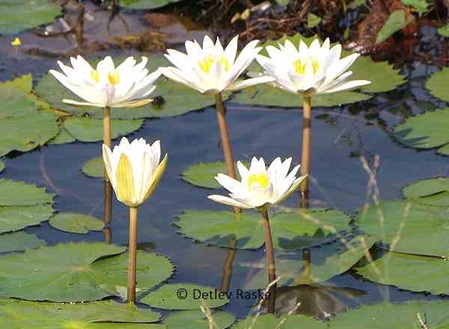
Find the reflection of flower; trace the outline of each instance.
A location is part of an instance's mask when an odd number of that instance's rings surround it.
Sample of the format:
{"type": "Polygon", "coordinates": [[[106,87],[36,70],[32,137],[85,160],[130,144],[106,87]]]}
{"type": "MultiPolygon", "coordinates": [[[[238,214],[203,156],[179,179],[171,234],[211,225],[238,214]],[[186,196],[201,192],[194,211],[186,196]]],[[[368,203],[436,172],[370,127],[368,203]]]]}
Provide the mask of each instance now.
{"type": "Polygon", "coordinates": [[[200,46],[197,41],[187,41],[185,44],[187,54],[171,49],[168,50],[167,59],[176,67],[165,67],[159,69],[163,75],[173,80],[188,86],[201,92],[201,93],[216,94],[226,90],[238,90],[256,84],[272,81],[275,79],[268,77],[260,77],[239,81],[235,81],[250,64],[262,48],[256,46],[259,41],[255,40],[247,44],[237,57],[238,36],[234,37],[225,50],[217,37],[216,44],[206,35],[203,41],[203,47],[200,46]]]}
{"type": "Polygon", "coordinates": [[[329,39],[326,39],[321,47],[318,38],[311,43],[309,48],[301,39],[298,50],[289,40],[286,40],[284,45],[279,44],[279,49],[272,46],[266,47],[269,57],[258,55],[256,59],[265,70],[265,74],[276,79],[275,85],[290,92],[302,94],[305,96],[311,96],[321,93],[331,93],[354,88],[369,84],[371,81],[361,80],[347,81],[352,73],[351,71],[345,72],[353,63],[358,58],[359,54],[353,54],[341,59],[341,45],[337,44],[331,48],[329,39]]]}
{"type": "Polygon", "coordinates": [[[64,74],[54,70],[50,70],[50,73],[63,85],[72,92],[84,100],[85,102],[64,99],[63,101],[68,104],[94,106],[99,107],[138,107],[150,103],[151,99],[144,99],[156,88],[152,85],[160,75],[158,71],[148,74],[148,69],[145,68],[148,60],[146,57],[142,57],[142,61],[136,65],[136,60],[132,57],[127,58],[122,64],[115,68],[113,60],[108,56],[99,62],[95,70],[81,55],[76,58],[70,58],[73,68],[65,65],[58,61],[58,64],[64,74]]]}
{"type": "Polygon", "coordinates": [[[249,209],[254,207],[258,210],[266,210],[272,205],[280,202],[287,198],[299,185],[303,181],[306,176],[296,177],[298,171],[300,166],[294,167],[290,173],[288,173],[291,163],[291,157],[282,162],[280,158],[276,158],[267,169],[263,158],[257,159],[253,157],[249,170],[239,161],[237,165],[241,180],[240,182],[224,174],[218,174],[215,178],[218,182],[230,192],[229,197],[218,195],[210,195],[209,198],[217,202],[231,206],[249,209]]]}
{"type": "Polygon", "coordinates": [[[143,138],[137,139],[130,143],[126,137],[122,137],[119,145],[114,147],[113,151],[103,143],[103,159],[108,176],[115,191],[118,200],[130,207],[137,207],[147,200],[152,194],[157,186],[165,170],[167,162],[167,154],[160,163],[160,142],[156,141],[150,146],[143,138]]]}

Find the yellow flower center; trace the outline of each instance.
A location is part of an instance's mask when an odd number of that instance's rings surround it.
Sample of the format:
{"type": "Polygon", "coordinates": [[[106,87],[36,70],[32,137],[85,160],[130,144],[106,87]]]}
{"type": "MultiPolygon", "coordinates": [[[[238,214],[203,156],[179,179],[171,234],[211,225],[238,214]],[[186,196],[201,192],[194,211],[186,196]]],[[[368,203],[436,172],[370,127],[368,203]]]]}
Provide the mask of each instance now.
{"type": "Polygon", "coordinates": [[[259,174],[250,174],[248,177],[248,188],[251,189],[252,189],[254,185],[258,185],[260,187],[264,189],[266,189],[269,187],[270,183],[270,181],[268,176],[266,173],[263,173],[259,174]]]}
{"type": "Polygon", "coordinates": [[[220,57],[216,58],[212,55],[206,55],[205,58],[198,63],[201,70],[206,73],[209,73],[215,61],[220,65],[223,66],[226,72],[230,70],[231,66],[229,62],[229,61],[225,55],[221,55],[220,57]]]}
{"type": "Polygon", "coordinates": [[[293,62],[293,65],[296,73],[301,76],[305,74],[306,69],[308,65],[312,65],[313,73],[315,74],[317,73],[320,67],[319,61],[313,58],[309,58],[305,60],[298,59],[293,62]]]}
{"type": "Polygon", "coordinates": [[[99,72],[96,70],[92,70],[91,76],[92,80],[93,80],[97,83],[99,83],[100,79],[99,72]]]}
{"type": "Polygon", "coordinates": [[[115,85],[119,83],[119,76],[117,71],[115,69],[113,72],[109,72],[108,75],[108,80],[111,85],[115,85]]]}

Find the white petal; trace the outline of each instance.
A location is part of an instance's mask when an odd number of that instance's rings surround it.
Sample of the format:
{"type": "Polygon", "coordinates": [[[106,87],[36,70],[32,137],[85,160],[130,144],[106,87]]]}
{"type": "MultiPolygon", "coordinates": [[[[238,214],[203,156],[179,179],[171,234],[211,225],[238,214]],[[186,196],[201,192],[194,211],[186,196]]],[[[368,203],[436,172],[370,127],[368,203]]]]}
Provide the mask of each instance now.
{"type": "Polygon", "coordinates": [[[252,208],[252,207],[248,205],[237,201],[231,198],[219,195],[209,195],[208,198],[216,202],[227,205],[241,208],[248,209],[252,208]]]}

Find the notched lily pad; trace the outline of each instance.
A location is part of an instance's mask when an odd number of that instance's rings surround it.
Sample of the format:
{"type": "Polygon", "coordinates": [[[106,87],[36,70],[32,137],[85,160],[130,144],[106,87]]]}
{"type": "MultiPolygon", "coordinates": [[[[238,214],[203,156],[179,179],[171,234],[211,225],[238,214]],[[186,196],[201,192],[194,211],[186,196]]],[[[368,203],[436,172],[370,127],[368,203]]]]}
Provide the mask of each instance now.
{"type": "Polygon", "coordinates": [[[50,219],[49,224],[53,227],[62,231],[73,233],[85,234],[91,231],[101,231],[104,227],[104,222],[94,217],[82,214],[76,213],[58,213],[50,219]]]}
{"type": "Polygon", "coordinates": [[[426,87],[434,97],[438,98],[446,102],[449,102],[449,96],[447,90],[447,84],[449,80],[449,68],[443,68],[441,71],[433,73],[427,81],[426,83],[426,87]]]}
{"type": "Polygon", "coordinates": [[[189,283],[177,283],[175,284],[166,284],[141,299],[141,302],[160,309],[177,310],[198,310],[201,306],[205,306],[209,308],[214,308],[222,306],[228,303],[229,300],[224,293],[212,288],[189,283]]]}
{"type": "Polygon", "coordinates": [[[449,155],[449,137],[447,133],[447,128],[449,125],[449,108],[444,108],[444,109],[426,113],[408,118],[404,123],[397,125],[394,129],[392,136],[400,143],[406,146],[421,149],[426,149],[439,148],[437,152],[445,155],[449,155]]]}
{"type": "Polygon", "coordinates": [[[39,239],[35,234],[27,234],[23,231],[16,232],[3,234],[0,234],[0,253],[19,251],[27,249],[32,249],[47,244],[44,240],[39,239]]]}
{"type": "Polygon", "coordinates": [[[403,188],[403,193],[405,197],[414,201],[425,205],[446,207],[449,206],[449,178],[437,178],[433,179],[421,180],[410,184],[403,188]]]}
{"type": "MultiPolygon", "coordinates": [[[[203,312],[197,310],[187,311],[183,311],[175,312],[170,315],[164,319],[163,324],[167,326],[167,328],[172,329],[210,329],[209,321],[208,320],[203,312]]],[[[225,329],[230,327],[235,321],[235,317],[231,314],[226,312],[220,311],[211,311],[211,317],[213,321],[213,329],[225,329]]]]}
{"type": "Polygon", "coordinates": [[[100,178],[104,177],[104,165],[103,158],[101,157],[96,157],[89,160],[84,163],[81,170],[86,176],[96,178],[100,178]]]}
{"type": "Polygon", "coordinates": [[[10,232],[20,230],[28,226],[34,225],[38,225],[42,222],[48,220],[53,214],[52,204],[54,195],[45,192],[45,188],[39,188],[32,184],[27,184],[22,182],[18,182],[6,179],[0,179],[0,233],[10,232]]]}
{"type": "MultiPolygon", "coordinates": [[[[68,243],[26,251],[22,254],[5,255],[0,257],[0,296],[14,297],[31,300],[68,301],[90,301],[97,300],[113,295],[110,290],[102,287],[121,286],[126,285],[127,271],[127,259],[126,248],[102,243],[68,243]]],[[[173,271],[173,266],[166,257],[138,251],[137,275],[138,289],[149,289],[170,277],[173,271]]]]}
{"type": "MultiPolygon", "coordinates": [[[[236,214],[232,212],[197,211],[189,210],[178,216],[179,220],[174,223],[180,228],[179,232],[184,235],[207,244],[223,247],[243,249],[258,249],[265,243],[264,232],[260,215],[247,212],[236,214]]],[[[286,213],[277,213],[271,216],[271,228],[275,247],[289,250],[318,245],[332,241],[336,239],[335,232],[347,229],[350,218],[342,212],[334,210],[312,210],[286,213]],[[331,226],[332,231],[328,230],[331,226]]]]}

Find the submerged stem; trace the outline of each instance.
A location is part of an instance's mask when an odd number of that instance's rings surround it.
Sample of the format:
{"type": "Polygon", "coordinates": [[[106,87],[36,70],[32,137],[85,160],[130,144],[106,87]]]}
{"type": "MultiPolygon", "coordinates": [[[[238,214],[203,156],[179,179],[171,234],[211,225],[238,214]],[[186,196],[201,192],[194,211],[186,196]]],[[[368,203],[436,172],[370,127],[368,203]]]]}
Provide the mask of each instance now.
{"type": "MultiPolygon", "coordinates": [[[[228,129],[225,116],[226,116],[226,110],[221,93],[217,93],[219,94],[215,94],[216,107],[217,111],[217,117],[220,134],[221,143],[223,151],[224,157],[225,162],[227,170],[229,176],[235,179],[236,175],[235,166],[233,158],[232,149],[230,141],[228,129]]],[[[241,209],[237,207],[234,207],[234,211],[237,213],[241,213],[241,209]]]]}
{"type": "MultiPolygon", "coordinates": [[[[266,256],[267,264],[268,280],[270,284],[276,280],[276,274],[275,259],[271,231],[268,213],[266,209],[261,212],[265,234],[265,240],[266,256]]],[[[269,292],[270,297],[268,301],[268,313],[274,313],[275,305],[275,295],[277,284],[275,283],[270,287],[269,292]]]]}
{"type": "Polygon", "coordinates": [[[138,207],[130,207],[129,237],[128,254],[129,252],[128,261],[128,273],[127,296],[127,303],[134,303],[136,298],[136,270],[137,236],[137,221],[138,207]]]}
{"type": "MultiPolygon", "coordinates": [[[[302,140],[302,147],[301,166],[300,168],[302,176],[310,174],[310,164],[311,142],[311,96],[303,96],[303,117],[302,140]]],[[[300,185],[300,189],[302,196],[307,197],[309,189],[309,179],[307,176],[300,185]]]]}

